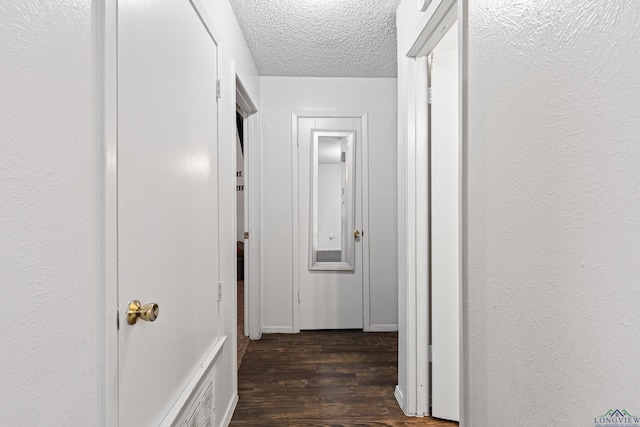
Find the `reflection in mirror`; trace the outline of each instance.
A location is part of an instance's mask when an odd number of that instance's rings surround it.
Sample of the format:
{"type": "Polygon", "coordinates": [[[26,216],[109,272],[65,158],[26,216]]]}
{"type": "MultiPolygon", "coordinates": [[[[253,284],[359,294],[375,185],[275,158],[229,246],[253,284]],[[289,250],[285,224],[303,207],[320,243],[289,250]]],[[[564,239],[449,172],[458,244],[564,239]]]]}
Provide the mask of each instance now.
{"type": "Polygon", "coordinates": [[[352,231],[354,227],[354,192],[355,184],[353,176],[355,159],[354,152],[355,131],[338,131],[312,130],[311,188],[310,249],[310,260],[309,269],[314,270],[354,270],[354,241],[352,231]]]}

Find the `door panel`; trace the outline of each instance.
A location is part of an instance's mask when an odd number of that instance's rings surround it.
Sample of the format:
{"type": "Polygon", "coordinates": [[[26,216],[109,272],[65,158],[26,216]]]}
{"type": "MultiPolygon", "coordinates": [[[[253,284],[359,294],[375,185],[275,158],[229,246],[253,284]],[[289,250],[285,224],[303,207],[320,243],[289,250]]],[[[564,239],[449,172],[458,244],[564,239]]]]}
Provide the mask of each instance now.
{"type": "MultiPolygon", "coordinates": [[[[300,329],[363,329],[363,305],[362,246],[365,236],[355,241],[355,269],[351,271],[311,271],[309,267],[310,237],[311,230],[310,226],[311,187],[310,182],[312,129],[333,130],[355,130],[355,150],[356,154],[355,171],[356,184],[355,197],[355,229],[362,230],[362,184],[361,179],[362,161],[361,150],[362,118],[298,118],[298,190],[299,234],[300,314],[300,329]]],[[[354,238],[351,231],[348,238],[354,238]]]]}
{"type": "Polygon", "coordinates": [[[435,417],[459,421],[459,275],[460,271],[459,244],[459,189],[459,185],[458,75],[457,25],[453,25],[434,51],[431,78],[432,95],[431,116],[431,202],[432,329],[433,360],[432,371],[432,413],[435,417]]]}
{"type": "Polygon", "coordinates": [[[218,253],[217,110],[216,95],[217,47],[188,0],[156,0],[152,3],[135,0],[119,0],[118,6],[118,286],[120,318],[119,341],[119,426],[140,425],[158,425],[181,393],[218,337],[218,308],[217,303],[218,253]],[[126,310],[129,300],[159,304],[159,316],[154,323],[141,321],[134,325],[126,324],[126,310]]]}

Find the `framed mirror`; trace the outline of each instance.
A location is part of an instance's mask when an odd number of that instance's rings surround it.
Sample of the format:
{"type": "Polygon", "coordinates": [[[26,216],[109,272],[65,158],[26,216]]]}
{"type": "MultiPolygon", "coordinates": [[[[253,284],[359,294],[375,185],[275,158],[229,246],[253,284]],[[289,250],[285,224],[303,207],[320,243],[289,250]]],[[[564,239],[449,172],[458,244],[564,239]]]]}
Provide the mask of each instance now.
{"type": "Polygon", "coordinates": [[[355,223],[355,130],[344,131],[311,129],[310,205],[310,249],[309,270],[355,270],[355,239],[354,235],[355,223]]]}

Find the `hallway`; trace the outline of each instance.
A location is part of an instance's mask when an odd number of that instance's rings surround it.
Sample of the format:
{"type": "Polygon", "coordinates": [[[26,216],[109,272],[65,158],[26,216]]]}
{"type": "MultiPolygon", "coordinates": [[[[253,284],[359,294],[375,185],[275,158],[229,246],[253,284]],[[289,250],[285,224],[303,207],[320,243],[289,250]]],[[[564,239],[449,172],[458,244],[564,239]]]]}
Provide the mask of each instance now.
{"type": "Polygon", "coordinates": [[[457,423],[431,419],[406,417],[399,408],[393,394],[397,378],[397,333],[365,333],[361,331],[347,330],[343,331],[306,331],[299,334],[265,334],[261,340],[251,342],[239,371],[239,402],[231,422],[231,426],[317,426],[330,425],[351,426],[355,425],[368,426],[457,426],[457,423]]]}

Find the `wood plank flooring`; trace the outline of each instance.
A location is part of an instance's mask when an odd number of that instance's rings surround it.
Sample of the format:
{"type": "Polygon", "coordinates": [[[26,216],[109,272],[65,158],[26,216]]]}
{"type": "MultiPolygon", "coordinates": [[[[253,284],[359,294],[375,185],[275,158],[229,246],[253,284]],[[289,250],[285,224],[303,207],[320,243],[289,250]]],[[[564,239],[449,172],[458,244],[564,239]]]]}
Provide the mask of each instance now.
{"type": "Polygon", "coordinates": [[[369,333],[349,330],[345,331],[306,331],[299,334],[265,334],[260,341],[251,341],[239,371],[239,401],[230,426],[406,426],[453,427],[457,423],[428,418],[406,417],[397,404],[393,393],[397,378],[397,333],[369,333]]]}

